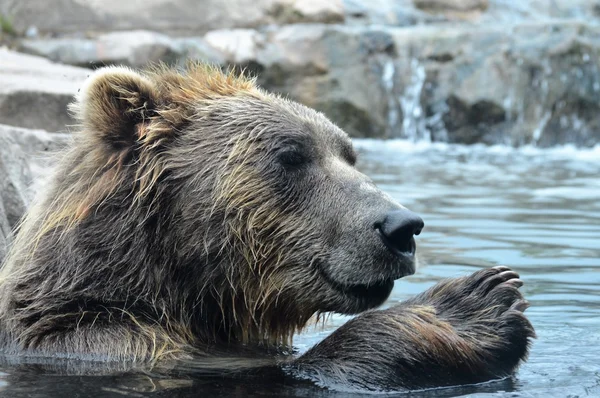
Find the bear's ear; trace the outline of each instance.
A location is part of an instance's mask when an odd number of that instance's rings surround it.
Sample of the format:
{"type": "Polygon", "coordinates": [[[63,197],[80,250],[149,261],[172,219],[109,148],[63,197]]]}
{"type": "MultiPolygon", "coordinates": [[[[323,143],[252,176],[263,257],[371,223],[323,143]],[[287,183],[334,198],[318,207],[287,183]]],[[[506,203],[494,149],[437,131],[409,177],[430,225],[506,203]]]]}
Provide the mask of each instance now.
{"type": "Polygon", "coordinates": [[[86,81],[76,97],[76,102],[69,108],[88,134],[93,134],[101,140],[118,148],[133,145],[142,133],[143,122],[155,113],[158,94],[153,82],[147,78],[125,67],[106,67],[97,70],[86,81]]]}

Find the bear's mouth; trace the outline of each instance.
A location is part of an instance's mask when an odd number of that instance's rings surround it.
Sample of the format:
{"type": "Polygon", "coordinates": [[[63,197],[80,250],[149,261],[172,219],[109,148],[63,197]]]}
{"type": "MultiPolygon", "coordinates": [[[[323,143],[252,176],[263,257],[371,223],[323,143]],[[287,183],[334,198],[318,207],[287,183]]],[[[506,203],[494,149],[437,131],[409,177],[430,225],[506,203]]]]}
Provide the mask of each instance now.
{"type": "Polygon", "coordinates": [[[346,284],[338,282],[331,277],[319,266],[321,276],[333,289],[347,297],[363,302],[367,307],[371,308],[382,304],[389,296],[394,286],[394,282],[395,278],[388,278],[363,284],[346,284]]]}
{"type": "Polygon", "coordinates": [[[347,295],[353,296],[359,298],[364,298],[371,299],[374,301],[380,301],[383,303],[389,296],[394,286],[394,279],[387,279],[382,281],[378,281],[370,284],[342,285],[338,284],[337,289],[343,291],[347,295]]]}

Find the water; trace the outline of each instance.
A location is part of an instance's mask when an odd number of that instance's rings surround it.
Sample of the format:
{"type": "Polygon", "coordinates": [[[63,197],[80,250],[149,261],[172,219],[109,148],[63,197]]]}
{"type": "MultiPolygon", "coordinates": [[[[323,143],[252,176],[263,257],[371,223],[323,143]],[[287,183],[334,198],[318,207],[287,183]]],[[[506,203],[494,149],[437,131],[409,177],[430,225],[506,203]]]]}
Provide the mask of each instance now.
{"type": "Polygon", "coordinates": [[[426,72],[424,66],[419,64],[418,59],[411,59],[411,78],[410,83],[406,87],[403,94],[399,97],[399,101],[403,116],[402,127],[403,137],[409,138],[414,141],[431,141],[431,135],[426,127],[425,122],[424,112],[421,105],[421,97],[426,77],[426,72]]]}
{"type": "MultiPolygon", "coordinates": [[[[512,149],[507,147],[457,146],[442,144],[417,144],[401,141],[389,142],[358,140],[356,146],[360,152],[359,167],[397,200],[424,217],[426,228],[418,238],[420,267],[415,275],[398,281],[387,306],[427,289],[442,278],[464,275],[481,268],[501,264],[510,265],[520,273],[526,285],[521,289],[533,305],[527,312],[538,333],[528,361],[513,378],[481,385],[406,394],[411,397],[600,397],[600,148],[581,150],[566,148],[543,150],[531,148],[512,149]]],[[[345,396],[301,382],[282,381],[280,374],[266,375],[240,374],[227,377],[205,371],[176,368],[144,374],[116,373],[110,376],[65,376],[41,371],[33,365],[16,370],[11,367],[0,367],[0,396],[12,397],[63,396],[190,396],[309,396],[332,397],[345,396]]],[[[346,321],[347,317],[331,316],[322,328],[310,328],[294,339],[301,353],[346,321]]]]}

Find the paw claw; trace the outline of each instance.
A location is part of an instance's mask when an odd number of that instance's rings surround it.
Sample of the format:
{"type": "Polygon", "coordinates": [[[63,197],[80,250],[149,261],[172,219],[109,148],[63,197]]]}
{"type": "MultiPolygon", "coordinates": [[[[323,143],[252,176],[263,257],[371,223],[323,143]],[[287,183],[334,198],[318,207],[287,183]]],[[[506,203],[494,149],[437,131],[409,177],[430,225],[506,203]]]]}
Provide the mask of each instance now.
{"type": "Polygon", "coordinates": [[[450,318],[459,319],[474,323],[496,319],[502,319],[504,323],[496,326],[499,330],[504,328],[508,319],[515,324],[515,328],[522,330],[527,327],[533,330],[529,322],[523,313],[529,306],[519,289],[524,284],[518,273],[505,266],[499,266],[493,268],[481,269],[466,277],[447,280],[435,286],[422,295],[420,299],[435,307],[437,313],[450,318]],[[477,314],[485,313],[487,318],[479,319],[477,314]]]}
{"type": "MultiPolygon", "coordinates": [[[[480,296],[485,296],[495,288],[502,284],[515,280],[519,280],[519,275],[515,272],[511,270],[503,271],[497,274],[489,276],[489,277],[481,282],[480,286],[476,289],[476,294],[480,296]]],[[[518,282],[514,282],[512,283],[518,284],[518,282]]]]}
{"type": "Polygon", "coordinates": [[[519,274],[514,271],[510,270],[509,271],[505,271],[498,274],[498,277],[500,277],[507,281],[511,279],[517,279],[520,277],[519,274]]]}
{"type": "Polygon", "coordinates": [[[528,307],[529,309],[530,303],[526,300],[519,300],[512,304],[512,305],[510,309],[513,310],[519,311],[520,312],[524,312],[528,307]]]}
{"type": "Polygon", "coordinates": [[[504,285],[508,285],[517,288],[517,289],[521,287],[525,283],[520,279],[516,278],[514,279],[510,279],[502,283],[504,285]]]}

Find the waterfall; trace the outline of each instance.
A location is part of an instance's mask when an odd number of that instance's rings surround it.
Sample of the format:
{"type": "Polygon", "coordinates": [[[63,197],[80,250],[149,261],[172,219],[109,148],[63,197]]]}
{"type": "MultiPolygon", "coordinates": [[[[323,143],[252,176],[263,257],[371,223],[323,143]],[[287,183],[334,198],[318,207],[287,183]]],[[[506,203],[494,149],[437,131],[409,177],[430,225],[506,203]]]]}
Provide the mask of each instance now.
{"type": "Polygon", "coordinates": [[[547,110],[540,119],[538,124],[534,130],[532,134],[533,143],[536,144],[538,143],[546,126],[552,115],[551,111],[547,110]]]}
{"type": "Polygon", "coordinates": [[[532,142],[535,146],[538,144],[546,127],[552,116],[552,110],[548,103],[549,87],[549,81],[552,77],[552,68],[548,59],[544,59],[541,64],[543,70],[543,74],[539,78],[535,78],[532,82],[532,86],[540,91],[540,103],[536,108],[534,117],[539,120],[532,133],[532,142]]]}
{"type": "Polygon", "coordinates": [[[388,101],[387,106],[387,127],[388,129],[387,136],[392,137],[396,136],[395,132],[398,121],[398,113],[397,104],[395,100],[394,92],[396,69],[392,59],[387,59],[383,65],[382,80],[382,85],[388,101]]]}
{"type": "Polygon", "coordinates": [[[421,104],[421,98],[423,91],[426,87],[426,69],[417,59],[411,59],[409,66],[410,74],[407,82],[402,80],[404,74],[397,72],[405,68],[399,68],[391,58],[379,59],[381,70],[381,84],[387,100],[387,113],[386,117],[387,131],[386,136],[390,138],[403,138],[413,141],[447,141],[447,133],[442,116],[449,110],[445,102],[434,104],[433,109],[433,114],[428,118],[421,104]]]}
{"type": "Polygon", "coordinates": [[[426,74],[424,66],[420,64],[417,59],[411,59],[411,75],[409,84],[405,88],[404,92],[399,98],[399,103],[403,114],[402,129],[402,136],[413,141],[424,140],[431,141],[431,133],[427,127],[427,123],[424,112],[421,105],[421,95],[425,84],[426,74]]]}

